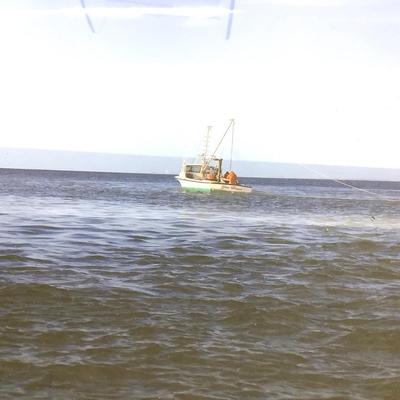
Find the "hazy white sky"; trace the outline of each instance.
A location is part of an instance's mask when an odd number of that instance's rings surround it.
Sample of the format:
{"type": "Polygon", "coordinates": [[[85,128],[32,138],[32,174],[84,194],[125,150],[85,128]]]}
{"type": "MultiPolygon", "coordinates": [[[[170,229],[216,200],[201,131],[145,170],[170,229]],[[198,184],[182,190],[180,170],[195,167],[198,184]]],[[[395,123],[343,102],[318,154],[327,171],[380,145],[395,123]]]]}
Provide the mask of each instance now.
{"type": "Polygon", "coordinates": [[[0,147],[51,149],[135,154],[166,155],[182,157],[198,154],[207,125],[213,125],[216,142],[232,117],[236,119],[235,159],[250,160],[386,167],[400,167],[400,2],[383,0],[237,0],[230,39],[225,40],[231,0],[141,0],[86,0],[87,11],[96,33],[91,32],[79,0],[2,0],[0,4],[0,47],[2,54],[0,68],[0,147]]]}

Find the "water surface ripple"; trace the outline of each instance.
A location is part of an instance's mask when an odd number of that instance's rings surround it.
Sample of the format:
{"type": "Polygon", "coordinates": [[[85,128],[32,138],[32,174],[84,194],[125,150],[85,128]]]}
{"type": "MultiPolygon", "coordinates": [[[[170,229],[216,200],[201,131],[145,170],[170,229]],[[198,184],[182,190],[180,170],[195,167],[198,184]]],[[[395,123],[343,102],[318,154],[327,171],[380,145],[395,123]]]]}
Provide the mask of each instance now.
{"type": "Polygon", "coordinates": [[[392,183],[360,182],[379,196],[373,196],[325,181],[307,181],[247,179],[257,190],[249,196],[182,194],[172,176],[0,170],[0,399],[7,399],[311,399],[399,399],[400,392],[400,185],[392,183]]]}

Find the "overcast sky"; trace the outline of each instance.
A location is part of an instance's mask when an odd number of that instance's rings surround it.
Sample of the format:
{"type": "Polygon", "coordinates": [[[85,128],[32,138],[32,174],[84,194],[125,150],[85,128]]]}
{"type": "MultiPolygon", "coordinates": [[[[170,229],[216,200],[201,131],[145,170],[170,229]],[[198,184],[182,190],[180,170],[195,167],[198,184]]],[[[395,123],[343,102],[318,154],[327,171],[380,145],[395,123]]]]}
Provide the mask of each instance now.
{"type": "Polygon", "coordinates": [[[0,78],[0,147],[50,149],[185,157],[198,154],[207,125],[213,125],[213,139],[217,141],[232,117],[236,120],[234,158],[250,160],[400,168],[400,2],[383,0],[236,0],[230,36],[226,38],[232,0],[141,0],[85,0],[86,10],[82,8],[80,0],[2,0],[0,4],[0,47],[1,51],[0,78]]]}

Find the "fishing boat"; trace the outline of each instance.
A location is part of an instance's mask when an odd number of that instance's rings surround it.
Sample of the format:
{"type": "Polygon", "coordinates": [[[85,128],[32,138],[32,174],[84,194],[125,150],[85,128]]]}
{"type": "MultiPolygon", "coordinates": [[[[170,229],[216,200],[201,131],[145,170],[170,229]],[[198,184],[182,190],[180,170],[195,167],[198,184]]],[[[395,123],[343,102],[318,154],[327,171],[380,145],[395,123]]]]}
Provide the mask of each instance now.
{"type": "Polygon", "coordinates": [[[235,121],[231,118],[229,125],[212,155],[208,155],[208,144],[211,127],[208,127],[205,144],[205,150],[200,156],[198,161],[194,163],[183,162],[179,175],[175,177],[179,182],[184,191],[201,192],[219,192],[242,193],[251,193],[253,189],[249,186],[240,184],[236,174],[231,168],[232,162],[233,136],[235,121]],[[226,171],[223,175],[223,159],[215,155],[226,136],[230,130],[232,136],[231,153],[231,159],[229,171],[226,171]]]}

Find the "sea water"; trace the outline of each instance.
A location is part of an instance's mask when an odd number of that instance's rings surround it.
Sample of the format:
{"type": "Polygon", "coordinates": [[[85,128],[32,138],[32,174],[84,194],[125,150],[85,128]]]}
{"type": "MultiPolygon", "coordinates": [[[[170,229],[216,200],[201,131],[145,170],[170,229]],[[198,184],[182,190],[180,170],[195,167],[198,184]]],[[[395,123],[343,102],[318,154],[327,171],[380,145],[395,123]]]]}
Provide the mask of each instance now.
{"type": "Polygon", "coordinates": [[[365,190],[352,189],[329,181],[259,179],[241,179],[255,189],[251,195],[182,193],[174,176],[9,170],[0,171],[0,399],[384,399],[400,399],[400,183],[358,182],[352,184],[365,190]]]}

